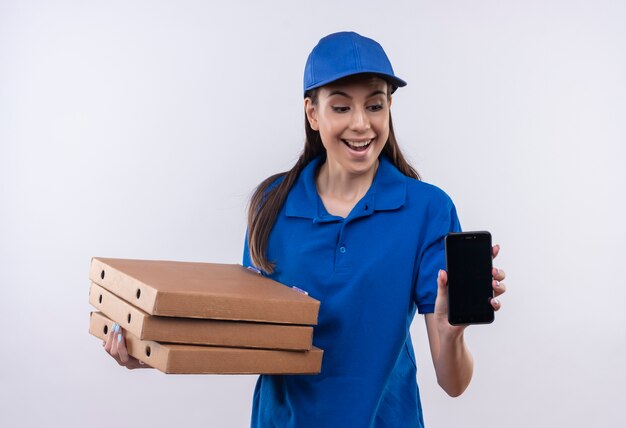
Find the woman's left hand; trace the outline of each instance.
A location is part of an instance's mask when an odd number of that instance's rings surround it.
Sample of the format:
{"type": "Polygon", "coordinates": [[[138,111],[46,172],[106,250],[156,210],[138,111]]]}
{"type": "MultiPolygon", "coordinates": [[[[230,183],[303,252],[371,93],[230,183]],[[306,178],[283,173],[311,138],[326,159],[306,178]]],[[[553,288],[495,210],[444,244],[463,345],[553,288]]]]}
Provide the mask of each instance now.
{"type": "MultiPolygon", "coordinates": [[[[450,395],[455,397],[463,393],[471,381],[473,370],[473,359],[465,343],[463,334],[466,326],[453,326],[448,321],[447,271],[440,270],[438,276],[438,292],[436,300],[434,314],[426,314],[425,318],[431,352],[439,385],[450,395]]],[[[494,292],[494,296],[491,300],[491,304],[496,311],[500,309],[501,304],[498,298],[507,289],[501,281],[505,279],[505,273],[501,269],[493,268],[492,273],[492,285],[494,292]]],[[[492,257],[495,258],[501,248],[496,244],[492,249],[492,257]]]]}
{"type": "MultiPolygon", "coordinates": [[[[450,333],[460,333],[464,330],[466,326],[454,326],[449,324],[448,319],[448,307],[447,284],[447,272],[440,269],[437,281],[438,283],[438,293],[435,305],[435,316],[440,329],[443,329],[450,333]]],[[[491,304],[495,311],[498,311],[502,305],[499,298],[506,290],[506,285],[502,282],[506,277],[505,272],[501,269],[494,267],[492,270],[492,285],[494,292],[494,296],[491,300],[491,304]]],[[[492,248],[492,258],[495,259],[500,251],[500,246],[495,244],[492,248]]]]}

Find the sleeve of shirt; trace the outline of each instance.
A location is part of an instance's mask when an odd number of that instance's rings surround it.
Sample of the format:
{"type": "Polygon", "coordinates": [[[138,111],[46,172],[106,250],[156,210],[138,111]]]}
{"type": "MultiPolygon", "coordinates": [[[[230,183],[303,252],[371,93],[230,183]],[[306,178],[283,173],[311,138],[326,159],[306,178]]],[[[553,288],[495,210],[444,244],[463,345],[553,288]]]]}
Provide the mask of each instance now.
{"type": "Polygon", "coordinates": [[[457,232],[461,231],[461,226],[457,214],[456,209],[451,199],[445,194],[445,200],[438,204],[441,208],[438,210],[438,214],[433,217],[427,231],[425,240],[418,258],[417,269],[417,276],[414,291],[414,299],[417,306],[418,313],[422,314],[429,313],[433,313],[437,294],[437,278],[439,270],[446,268],[445,249],[445,236],[450,232],[457,232]]]}

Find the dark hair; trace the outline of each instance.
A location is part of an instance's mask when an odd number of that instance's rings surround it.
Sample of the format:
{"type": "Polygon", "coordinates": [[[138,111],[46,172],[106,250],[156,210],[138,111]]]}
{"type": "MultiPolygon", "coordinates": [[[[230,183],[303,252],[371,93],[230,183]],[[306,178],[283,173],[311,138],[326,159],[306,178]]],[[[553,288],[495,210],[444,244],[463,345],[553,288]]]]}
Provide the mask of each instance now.
{"type": "MultiPolygon", "coordinates": [[[[248,206],[248,243],[251,260],[256,267],[268,273],[272,273],[274,269],[274,263],[267,259],[266,252],[269,236],[278,215],[289,193],[300,173],[308,163],[317,157],[326,153],[319,132],[312,129],[305,112],[305,141],[304,148],[295,165],[289,171],[273,175],[264,180],[254,191],[248,206]],[[282,176],[282,180],[277,184],[272,186],[282,176]]],[[[398,145],[395,135],[390,114],[389,119],[389,137],[380,155],[386,155],[393,164],[406,176],[420,180],[421,178],[417,171],[406,161],[398,145]]],[[[318,99],[318,87],[305,93],[305,98],[310,98],[313,105],[317,105],[318,99]]],[[[392,86],[388,84],[388,96],[391,96],[392,86]]]]}

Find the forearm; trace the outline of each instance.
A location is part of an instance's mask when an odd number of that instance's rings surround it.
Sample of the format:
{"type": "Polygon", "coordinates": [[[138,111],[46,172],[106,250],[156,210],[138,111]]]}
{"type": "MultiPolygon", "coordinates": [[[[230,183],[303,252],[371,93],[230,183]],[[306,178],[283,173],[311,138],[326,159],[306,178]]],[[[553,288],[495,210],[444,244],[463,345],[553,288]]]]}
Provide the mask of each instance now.
{"type": "MultiPolygon", "coordinates": [[[[473,358],[464,340],[465,326],[455,326],[448,323],[447,272],[444,270],[439,270],[437,278],[437,295],[434,313],[425,314],[425,319],[431,352],[438,383],[449,395],[455,397],[461,395],[470,383],[473,373],[473,358]]],[[[501,269],[493,268],[493,277],[494,297],[498,296],[505,292],[505,286],[501,281],[505,279],[505,274],[501,269]]],[[[491,299],[491,304],[496,311],[501,307],[498,299],[491,299]]],[[[492,257],[496,257],[499,251],[499,246],[494,246],[492,250],[492,257]]]]}
{"type": "Polygon", "coordinates": [[[433,360],[438,383],[447,394],[454,397],[461,395],[470,383],[473,372],[473,358],[464,340],[463,330],[459,331],[451,331],[445,328],[441,328],[437,331],[439,338],[439,350],[438,355],[433,355],[433,360]]]}

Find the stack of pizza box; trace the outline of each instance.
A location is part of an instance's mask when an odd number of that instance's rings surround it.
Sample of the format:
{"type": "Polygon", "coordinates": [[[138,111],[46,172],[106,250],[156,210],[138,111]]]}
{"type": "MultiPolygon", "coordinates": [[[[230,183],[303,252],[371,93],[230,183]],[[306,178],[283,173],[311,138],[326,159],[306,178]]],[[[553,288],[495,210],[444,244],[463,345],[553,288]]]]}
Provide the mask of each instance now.
{"type": "Polygon", "coordinates": [[[116,322],[123,330],[128,354],[165,373],[208,374],[314,374],[320,372],[323,351],[312,345],[313,327],[317,322],[319,302],[293,287],[286,286],[236,264],[224,264],[104,258],[97,257],[91,260],[89,303],[99,311],[91,313],[89,332],[104,341],[112,334],[112,327],[116,322]]]}

